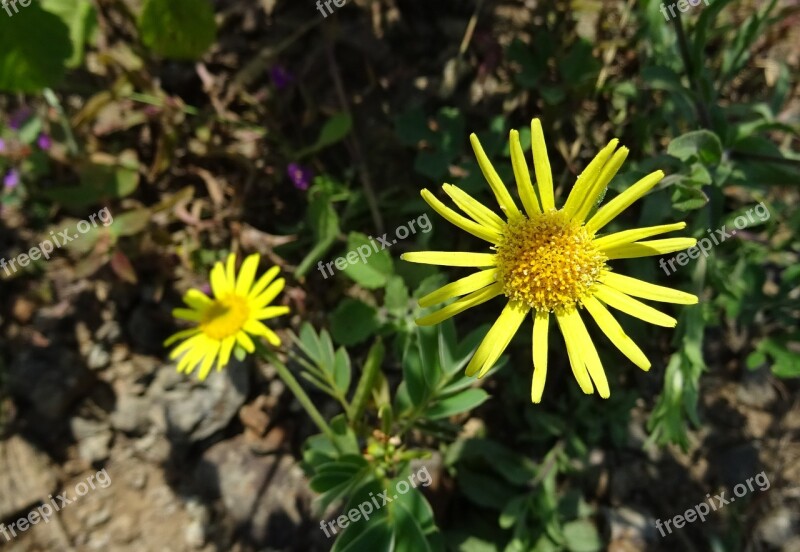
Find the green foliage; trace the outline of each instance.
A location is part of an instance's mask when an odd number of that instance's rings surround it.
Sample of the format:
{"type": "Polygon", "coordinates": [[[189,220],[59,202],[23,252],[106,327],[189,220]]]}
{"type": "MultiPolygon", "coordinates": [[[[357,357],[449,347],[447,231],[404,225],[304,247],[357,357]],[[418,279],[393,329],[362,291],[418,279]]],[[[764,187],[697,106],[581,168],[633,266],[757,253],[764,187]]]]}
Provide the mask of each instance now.
{"type": "Polygon", "coordinates": [[[67,63],[73,55],[75,48],[70,38],[68,28],[58,16],[43,9],[37,1],[10,18],[4,13],[0,13],[0,90],[11,92],[36,92],[59,83],[64,75],[67,63]]]}
{"type": "Polygon", "coordinates": [[[216,26],[213,9],[210,0],[145,0],[138,23],[143,43],[155,53],[166,58],[191,60],[201,57],[213,43],[216,37],[216,26]]]}
{"type": "Polygon", "coordinates": [[[341,141],[350,133],[352,126],[352,118],[349,114],[343,113],[337,113],[327,120],[323,126],[316,141],[309,146],[295,153],[294,157],[298,159],[316,153],[341,141]]]}

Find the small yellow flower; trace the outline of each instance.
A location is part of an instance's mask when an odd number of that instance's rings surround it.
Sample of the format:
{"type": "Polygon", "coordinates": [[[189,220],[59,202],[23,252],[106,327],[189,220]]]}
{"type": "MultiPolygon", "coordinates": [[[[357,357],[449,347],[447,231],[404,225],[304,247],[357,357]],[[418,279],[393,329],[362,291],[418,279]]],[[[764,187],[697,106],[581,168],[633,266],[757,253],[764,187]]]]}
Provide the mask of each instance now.
{"type": "Polygon", "coordinates": [[[263,336],[274,346],[280,345],[279,337],[260,321],[287,314],[290,308],[283,306],[268,306],[284,288],[285,280],[281,278],[274,280],[279,271],[279,267],[272,267],[254,284],[260,256],[256,253],[244,259],[237,279],[235,272],[235,254],[229,254],[225,267],[221,262],[217,262],[210,273],[210,283],[214,296],[213,300],[198,289],[189,289],[182,299],[190,307],[173,309],[173,316],[196,323],[196,327],[175,333],[164,342],[165,347],[183,339],[183,342],[170,353],[171,360],[183,355],[177,366],[179,372],[190,373],[200,364],[199,380],[205,380],[216,358],[218,371],[227,365],[236,343],[251,354],[256,348],[250,336],[263,336]]]}
{"type": "Polygon", "coordinates": [[[530,311],[533,319],[533,374],[531,396],[533,403],[540,403],[546,379],[549,319],[552,312],[564,338],[572,371],[583,393],[591,394],[596,387],[601,397],[608,398],[611,392],[599,357],[578,309],[584,308],[618,349],[644,371],[651,367],[643,352],[625,333],[606,305],[653,324],[674,328],[677,320],[633,298],[692,305],[699,301],[696,296],[612,272],[607,261],[649,256],[682,250],[696,245],[694,238],[645,239],[685,227],[685,222],[628,230],[597,237],[597,233],[625,209],[652,189],[665,176],[661,170],[651,173],[601,207],[587,220],[588,215],[629,154],[626,147],[617,148],[618,139],[612,140],[580,174],[561,210],[555,207],[552,175],[540,121],[535,118],[530,125],[536,185],[534,189],[516,129],[510,132],[510,148],[513,171],[524,212],[520,211],[473,133],[470,137],[481,171],[491,187],[506,220],[454,185],[444,184],[442,189],[469,218],[447,207],[425,188],[421,195],[434,210],[454,225],[488,242],[495,253],[425,251],[403,254],[405,261],[446,266],[479,268],[478,272],[451,283],[420,299],[419,306],[428,307],[459,296],[458,300],[416,321],[419,326],[436,324],[502,294],[509,301],[468,364],[466,374],[484,376],[497,361],[530,311]]]}

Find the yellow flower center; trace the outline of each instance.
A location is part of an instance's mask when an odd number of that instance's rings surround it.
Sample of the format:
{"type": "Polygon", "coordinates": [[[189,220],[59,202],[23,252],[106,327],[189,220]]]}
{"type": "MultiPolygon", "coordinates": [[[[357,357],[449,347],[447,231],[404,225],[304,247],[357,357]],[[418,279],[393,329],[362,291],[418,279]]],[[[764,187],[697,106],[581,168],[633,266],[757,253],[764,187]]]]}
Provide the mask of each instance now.
{"type": "Polygon", "coordinates": [[[503,240],[496,248],[497,254],[498,281],[502,283],[504,294],[512,300],[520,301],[539,311],[551,312],[574,308],[581,299],[589,294],[608,258],[593,245],[594,235],[588,232],[581,223],[570,221],[562,211],[553,211],[530,218],[520,218],[509,221],[505,230],[503,240]]]}
{"type": "Polygon", "coordinates": [[[202,332],[212,339],[220,341],[241,331],[249,316],[249,308],[245,298],[231,294],[221,298],[215,299],[213,303],[208,306],[204,312],[199,326],[202,332]]]}

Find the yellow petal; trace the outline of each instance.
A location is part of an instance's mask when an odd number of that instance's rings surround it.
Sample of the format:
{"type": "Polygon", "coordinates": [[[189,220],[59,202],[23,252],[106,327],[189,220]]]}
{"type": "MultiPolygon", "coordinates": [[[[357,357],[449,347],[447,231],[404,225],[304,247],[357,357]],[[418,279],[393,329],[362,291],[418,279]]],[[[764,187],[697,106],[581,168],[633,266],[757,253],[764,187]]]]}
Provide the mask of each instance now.
{"type": "Polygon", "coordinates": [[[455,297],[458,297],[478,290],[495,282],[497,269],[488,269],[470,275],[448,284],[429,294],[423,297],[419,301],[419,306],[424,308],[429,307],[455,297]]]}
{"type": "Polygon", "coordinates": [[[247,333],[243,331],[239,331],[236,335],[236,339],[239,344],[249,353],[253,353],[255,349],[255,345],[247,333]]]}
{"type": "Polygon", "coordinates": [[[254,312],[250,315],[255,319],[260,320],[268,319],[284,315],[290,313],[290,308],[286,306],[274,306],[270,307],[267,307],[254,312]]]}
{"type": "Polygon", "coordinates": [[[670,253],[687,249],[696,245],[697,241],[695,238],[666,238],[625,244],[606,249],[603,253],[610,259],[620,259],[644,257],[670,253]]]}
{"type": "Polygon", "coordinates": [[[652,236],[685,228],[686,222],[677,222],[679,223],[668,224],[649,227],[639,228],[618,232],[593,240],[593,244],[601,251],[637,241],[652,236]]]}
{"type": "Polygon", "coordinates": [[[667,327],[674,327],[678,324],[675,319],[625,294],[603,284],[598,284],[595,294],[596,297],[610,306],[637,318],[656,325],[667,327]]]}
{"type": "Polygon", "coordinates": [[[543,393],[547,371],[548,337],[549,313],[545,311],[534,313],[533,338],[532,336],[533,350],[533,360],[534,368],[532,380],[531,397],[533,403],[540,403],[543,393]]]}
{"type": "Polygon", "coordinates": [[[449,208],[440,201],[426,188],[421,191],[422,198],[442,217],[459,228],[479,238],[494,244],[496,244],[501,238],[499,233],[478,223],[466,218],[449,208]]]}
{"type": "Polygon", "coordinates": [[[196,310],[184,308],[174,308],[172,312],[173,317],[189,321],[195,322],[199,322],[202,318],[202,313],[196,310]]]}
{"type": "Polygon", "coordinates": [[[495,266],[496,262],[496,258],[495,254],[485,253],[459,252],[423,251],[425,252],[411,252],[401,255],[401,259],[410,262],[458,267],[488,267],[495,266]]]}
{"type": "Polygon", "coordinates": [[[584,221],[597,201],[599,196],[607,187],[617,173],[627,157],[629,150],[625,147],[621,147],[602,168],[598,177],[595,181],[588,189],[582,202],[575,215],[575,220],[584,221]]]}
{"type": "Polygon", "coordinates": [[[618,322],[602,303],[592,296],[583,299],[582,304],[594,319],[601,330],[618,349],[637,366],[646,371],[652,366],[644,353],[626,333],[618,322]]]}
{"type": "Polygon", "coordinates": [[[218,354],[221,343],[209,340],[208,344],[208,348],[205,352],[205,356],[204,358],[198,374],[198,378],[200,381],[204,381],[209,373],[218,354]]]}
{"type": "Polygon", "coordinates": [[[581,173],[578,177],[568,197],[563,209],[570,218],[574,219],[577,211],[583,203],[588,200],[591,204],[596,200],[596,196],[593,198],[587,198],[587,192],[597,180],[603,167],[611,156],[618,145],[619,139],[613,139],[607,146],[600,151],[581,173]]]}
{"type": "Polygon", "coordinates": [[[236,286],[235,265],[236,257],[234,253],[230,253],[227,258],[226,267],[226,277],[230,285],[232,291],[236,286]]]}
{"type": "Polygon", "coordinates": [[[581,390],[586,394],[592,394],[594,390],[591,381],[589,374],[584,361],[582,357],[581,344],[578,338],[578,332],[574,325],[574,319],[570,318],[567,312],[557,312],[555,316],[564,339],[571,368],[581,390]]]}
{"type": "Polygon", "coordinates": [[[280,270],[278,266],[273,266],[264,274],[263,274],[249,292],[248,297],[250,299],[257,297],[267,286],[276,277],[280,270]]]}
{"type": "Polygon", "coordinates": [[[204,358],[205,346],[198,346],[198,347],[188,351],[180,360],[177,365],[177,372],[185,373],[189,374],[196,368],[198,363],[204,358]]]}
{"type": "Polygon", "coordinates": [[[477,222],[501,234],[507,224],[493,211],[456,186],[449,184],[444,184],[442,188],[458,207],[477,222]]]}
{"type": "Polygon", "coordinates": [[[541,213],[541,209],[538,201],[535,195],[527,163],[520,142],[518,130],[511,130],[509,144],[511,155],[512,165],[519,195],[525,209],[529,217],[541,213]]]}
{"type": "Polygon", "coordinates": [[[594,344],[578,311],[568,311],[567,316],[571,319],[571,323],[576,333],[581,353],[581,357],[598,393],[602,398],[606,399],[610,397],[610,390],[606,375],[594,344]]]}
{"type": "Polygon", "coordinates": [[[190,337],[200,332],[200,331],[197,327],[184,330],[180,331],[172,335],[166,339],[163,343],[164,347],[168,347],[177,341],[187,337],[190,337]]]}
{"type": "Polygon", "coordinates": [[[508,218],[521,216],[511,196],[484,151],[477,137],[474,133],[470,135],[470,141],[480,168],[485,178],[489,184],[501,208],[508,218]]]}
{"type": "Polygon", "coordinates": [[[664,177],[663,171],[658,170],[646,176],[630,187],[598,210],[596,214],[587,222],[586,227],[589,232],[596,232],[601,229],[629,206],[648,192],[664,177]]]}
{"type": "Polygon", "coordinates": [[[434,325],[448,319],[457,314],[491,299],[502,293],[502,284],[496,283],[474,292],[437,311],[422,317],[416,320],[416,324],[422,326],[434,325]]]}
{"type": "Polygon", "coordinates": [[[692,294],[653,284],[634,278],[611,272],[606,272],[600,275],[599,280],[609,286],[619,291],[632,296],[650,300],[679,304],[689,305],[698,303],[698,297],[692,294]]]}
{"type": "Polygon", "coordinates": [[[241,267],[236,285],[235,292],[238,295],[242,297],[246,297],[253,284],[255,278],[255,274],[260,260],[260,255],[256,253],[246,257],[241,267]]]}
{"type": "Polygon", "coordinates": [[[210,274],[210,283],[213,293],[216,298],[220,298],[225,296],[232,292],[234,288],[227,278],[222,263],[218,262],[213,267],[210,274]]]}
{"type": "Polygon", "coordinates": [[[242,328],[246,332],[255,336],[266,336],[273,332],[265,325],[261,322],[257,320],[252,319],[248,319],[245,323],[242,328]]]}
{"type": "Polygon", "coordinates": [[[190,289],[183,295],[183,301],[193,309],[196,310],[202,310],[212,302],[212,299],[201,291],[196,289],[190,289]]]}
{"type": "Polygon", "coordinates": [[[218,359],[217,370],[221,370],[227,366],[230,360],[232,352],[236,342],[235,336],[229,336],[223,340],[221,345],[220,352],[218,359]]]}
{"type": "Polygon", "coordinates": [[[279,278],[267,287],[267,289],[260,295],[252,300],[249,306],[251,310],[258,311],[264,308],[268,304],[284,289],[285,283],[285,278],[279,278]]]}
{"type": "Polygon", "coordinates": [[[527,305],[516,301],[510,301],[505,307],[479,346],[466,368],[466,376],[472,376],[477,372],[479,378],[483,377],[492,367],[507,347],[530,309],[527,305]]]}
{"type": "Polygon", "coordinates": [[[281,345],[281,340],[275,332],[269,328],[267,328],[267,332],[265,336],[269,343],[274,346],[277,347],[281,345]]]}
{"type": "Polygon", "coordinates": [[[534,167],[538,191],[543,211],[546,212],[555,208],[552,174],[541,124],[539,119],[533,119],[531,123],[531,137],[534,167]]]}
{"type": "Polygon", "coordinates": [[[204,334],[199,333],[194,336],[187,339],[183,342],[178,345],[170,352],[169,357],[170,359],[174,359],[178,357],[186,351],[191,350],[195,350],[206,338],[204,334]]]}

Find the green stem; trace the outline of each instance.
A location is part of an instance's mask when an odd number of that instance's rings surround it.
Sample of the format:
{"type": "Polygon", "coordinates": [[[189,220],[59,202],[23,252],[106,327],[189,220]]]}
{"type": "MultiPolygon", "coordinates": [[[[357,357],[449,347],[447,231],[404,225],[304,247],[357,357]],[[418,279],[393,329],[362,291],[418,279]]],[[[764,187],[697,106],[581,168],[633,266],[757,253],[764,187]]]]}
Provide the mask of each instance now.
{"type": "Polygon", "coordinates": [[[322,432],[331,442],[338,451],[341,452],[337,442],[335,434],[292,373],[272,352],[264,348],[259,344],[257,347],[264,358],[270,362],[275,368],[279,376],[294,394],[296,398],[307,412],[312,420],[322,432]]]}

